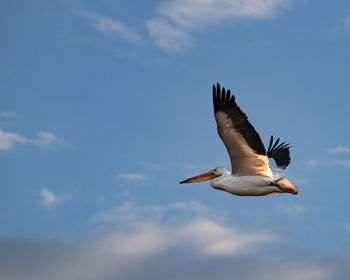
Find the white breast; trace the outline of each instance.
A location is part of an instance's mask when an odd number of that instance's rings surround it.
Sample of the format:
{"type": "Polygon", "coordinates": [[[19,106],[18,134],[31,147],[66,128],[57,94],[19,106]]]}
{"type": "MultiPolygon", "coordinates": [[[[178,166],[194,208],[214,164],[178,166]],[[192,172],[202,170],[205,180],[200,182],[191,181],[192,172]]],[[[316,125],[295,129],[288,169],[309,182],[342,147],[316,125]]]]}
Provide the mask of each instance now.
{"type": "Polygon", "coordinates": [[[235,195],[244,196],[260,196],[270,194],[275,192],[279,192],[279,188],[270,185],[274,179],[265,177],[257,176],[233,176],[231,175],[221,176],[212,180],[211,180],[210,184],[213,188],[225,191],[235,195]]]}

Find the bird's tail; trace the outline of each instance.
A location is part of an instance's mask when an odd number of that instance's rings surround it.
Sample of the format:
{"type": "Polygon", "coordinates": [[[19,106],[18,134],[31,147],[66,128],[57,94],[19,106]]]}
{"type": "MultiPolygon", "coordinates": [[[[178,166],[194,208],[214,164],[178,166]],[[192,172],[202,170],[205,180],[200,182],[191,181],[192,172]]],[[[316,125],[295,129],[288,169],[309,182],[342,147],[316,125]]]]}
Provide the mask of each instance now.
{"type": "Polygon", "coordinates": [[[285,177],[282,177],[275,181],[276,186],[283,192],[291,193],[295,195],[298,194],[298,191],[296,186],[292,183],[285,177]]]}

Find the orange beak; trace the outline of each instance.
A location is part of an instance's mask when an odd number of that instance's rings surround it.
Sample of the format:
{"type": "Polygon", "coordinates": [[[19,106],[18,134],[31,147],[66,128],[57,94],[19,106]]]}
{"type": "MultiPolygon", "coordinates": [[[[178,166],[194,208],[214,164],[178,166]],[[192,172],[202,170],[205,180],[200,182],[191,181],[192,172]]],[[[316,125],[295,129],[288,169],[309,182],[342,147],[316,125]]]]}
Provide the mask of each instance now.
{"type": "Polygon", "coordinates": [[[214,178],[221,176],[214,173],[215,171],[216,170],[212,170],[212,171],[199,175],[192,177],[180,182],[180,184],[187,183],[192,183],[205,181],[210,180],[214,178]]]}

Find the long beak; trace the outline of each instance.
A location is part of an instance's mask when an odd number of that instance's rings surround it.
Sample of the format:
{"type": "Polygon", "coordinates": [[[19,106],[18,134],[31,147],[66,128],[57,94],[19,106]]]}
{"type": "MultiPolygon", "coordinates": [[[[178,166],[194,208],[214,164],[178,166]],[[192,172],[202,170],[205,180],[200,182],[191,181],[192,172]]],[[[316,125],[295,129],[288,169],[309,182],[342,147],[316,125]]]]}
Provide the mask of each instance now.
{"type": "Polygon", "coordinates": [[[216,175],[215,175],[212,171],[199,175],[192,177],[180,182],[180,184],[187,183],[192,183],[206,181],[220,176],[221,175],[216,175]]]}

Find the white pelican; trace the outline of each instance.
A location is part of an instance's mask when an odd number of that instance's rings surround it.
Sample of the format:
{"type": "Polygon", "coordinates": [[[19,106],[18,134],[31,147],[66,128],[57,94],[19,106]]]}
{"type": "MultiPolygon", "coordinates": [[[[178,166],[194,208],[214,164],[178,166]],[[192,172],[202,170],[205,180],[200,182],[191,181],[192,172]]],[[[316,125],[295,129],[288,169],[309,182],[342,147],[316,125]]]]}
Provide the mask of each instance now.
{"type": "Polygon", "coordinates": [[[237,105],[235,101],[235,97],[230,95],[230,90],[221,89],[218,83],[217,86],[213,85],[213,94],[214,112],[217,124],[217,129],[220,137],[225,145],[231,160],[231,170],[224,167],[218,167],[208,172],[185,180],[179,183],[191,183],[209,180],[212,187],[239,196],[260,196],[278,193],[290,193],[296,195],[298,191],[295,185],[290,182],[286,177],[276,178],[269,167],[269,159],[274,160],[279,171],[284,170],[290,162],[289,150],[290,146],[284,142],[278,145],[279,137],[274,143],[272,135],[267,153],[259,135],[254,128],[249,122],[247,117],[237,105]]]}

